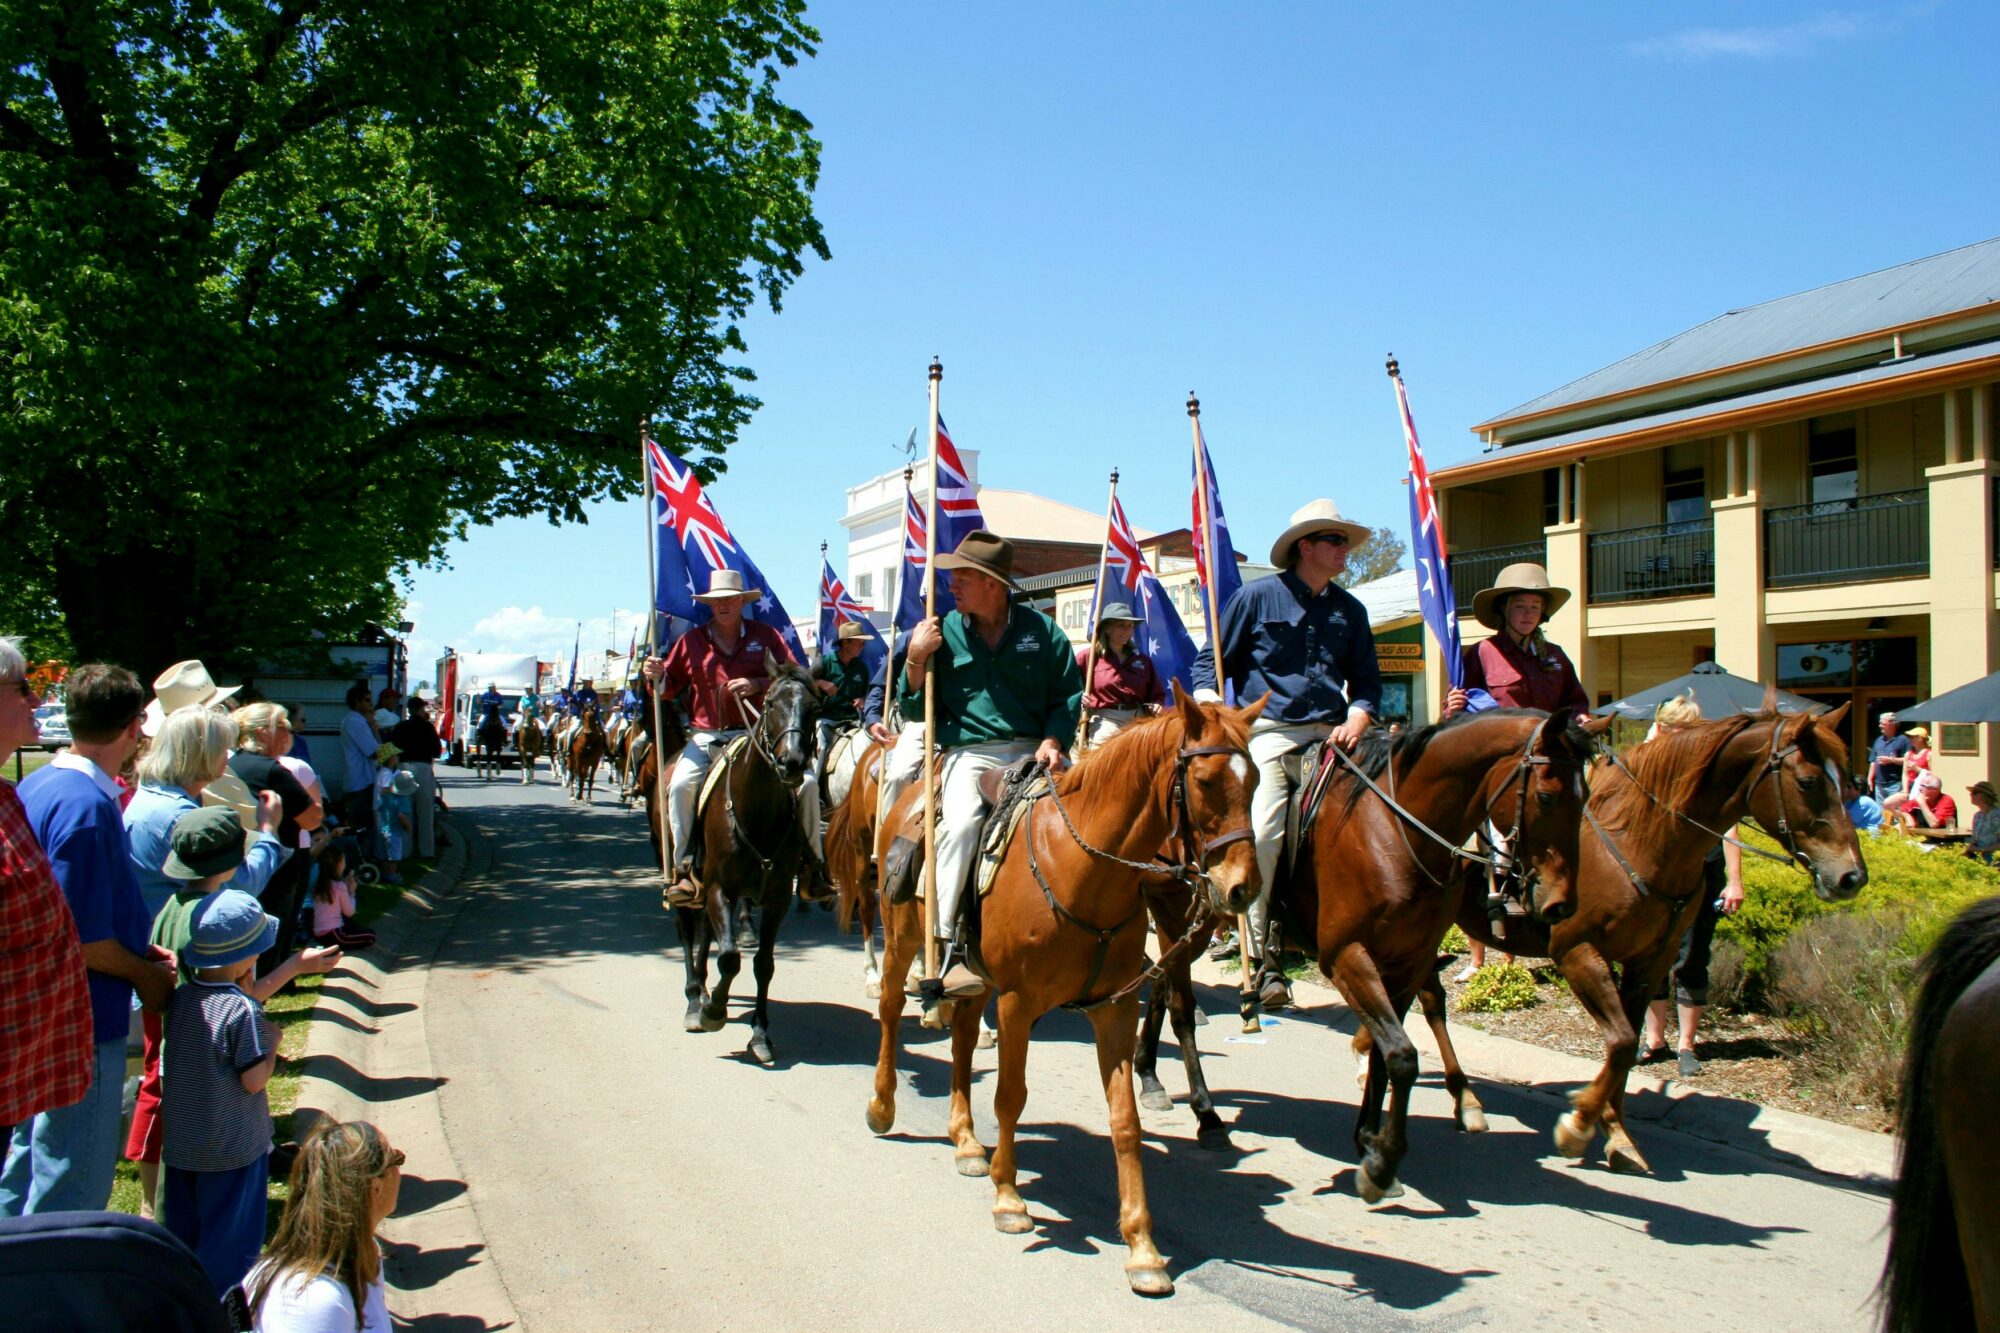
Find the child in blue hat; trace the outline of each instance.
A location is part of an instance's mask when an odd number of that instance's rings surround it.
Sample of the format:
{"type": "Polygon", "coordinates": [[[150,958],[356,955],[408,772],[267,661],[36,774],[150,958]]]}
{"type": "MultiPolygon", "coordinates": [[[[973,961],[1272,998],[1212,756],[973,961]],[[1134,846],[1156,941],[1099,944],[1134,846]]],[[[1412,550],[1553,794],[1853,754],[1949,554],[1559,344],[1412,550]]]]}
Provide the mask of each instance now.
{"type": "MultiPolygon", "coordinates": [[[[260,954],[274,944],[279,925],[250,894],[225,888],[208,895],[196,909],[185,961],[194,978],[176,988],[165,1026],[163,1184],[158,1212],[160,1222],[194,1250],[220,1297],[242,1280],[259,1256],[264,1236],[271,1121],[265,1089],[277,1061],[278,1033],[247,989],[260,954]]],[[[177,824],[169,873],[182,861],[192,877],[219,873],[232,848],[240,860],[242,839],[232,820],[212,848],[183,845],[182,828],[177,824]]]]}

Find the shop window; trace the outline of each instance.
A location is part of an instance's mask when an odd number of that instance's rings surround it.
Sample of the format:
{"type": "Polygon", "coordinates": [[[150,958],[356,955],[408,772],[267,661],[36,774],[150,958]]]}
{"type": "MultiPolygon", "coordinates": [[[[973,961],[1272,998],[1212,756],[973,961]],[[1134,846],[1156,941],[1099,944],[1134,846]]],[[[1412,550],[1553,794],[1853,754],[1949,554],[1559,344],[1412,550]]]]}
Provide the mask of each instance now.
{"type": "Polygon", "coordinates": [[[1855,684],[1867,686],[1908,686],[1918,680],[1916,640],[1912,637],[1862,639],[1854,645],[1855,684]]]}
{"type": "Polygon", "coordinates": [[[858,576],[855,594],[858,599],[867,600],[872,597],[872,590],[873,576],[869,573],[863,573],[858,576]]]}
{"type": "Polygon", "coordinates": [[[1781,688],[1797,691],[1829,686],[1850,686],[1853,682],[1853,644],[1849,642],[1823,642],[1779,645],[1777,649],[1777,665],[1778,683],[1781,688]]]}

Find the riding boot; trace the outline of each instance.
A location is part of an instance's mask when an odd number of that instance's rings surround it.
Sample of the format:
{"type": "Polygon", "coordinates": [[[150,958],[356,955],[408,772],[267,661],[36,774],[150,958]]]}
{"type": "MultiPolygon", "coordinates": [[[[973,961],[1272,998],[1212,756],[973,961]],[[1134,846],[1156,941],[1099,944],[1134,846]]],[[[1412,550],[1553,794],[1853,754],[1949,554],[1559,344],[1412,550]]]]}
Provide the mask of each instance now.
{"type": "Polygon", "coordinates": [[[1268,926],[1257,974],[1257,986],[1260,1004],[1267,1011],[1283,1010],[1293,1004],[1293,994],[1282,968],[1283,936],[1283,925],[1274,915],[1268,926]]]}

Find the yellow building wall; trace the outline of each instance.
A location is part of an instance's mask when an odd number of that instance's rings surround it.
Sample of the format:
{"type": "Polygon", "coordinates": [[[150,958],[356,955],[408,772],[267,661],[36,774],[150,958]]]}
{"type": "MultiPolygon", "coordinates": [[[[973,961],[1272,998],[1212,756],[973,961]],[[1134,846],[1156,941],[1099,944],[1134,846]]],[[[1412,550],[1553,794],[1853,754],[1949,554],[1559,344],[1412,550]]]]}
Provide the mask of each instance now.
{"type": "Polygon", "coordinates": [[[1619,698],[1651,687],[1691,671],[1697,660],[1697,650],[1713,647],[1713,633],[1708,631],[1688,631],[1671,633],[1601,636],[1593,640],[1595,681],[1584,681],[1594,706],[1602,698],[1619,698]]]}
{"type": "Polygon", "coordinates": [[[1532,469],[1525,472],[1476,483],[1449,491],[1445,501],[1451,545],[1466,550],[1534,542],[1542,535],[1543,511],[1542,469],[1532,469]]]}

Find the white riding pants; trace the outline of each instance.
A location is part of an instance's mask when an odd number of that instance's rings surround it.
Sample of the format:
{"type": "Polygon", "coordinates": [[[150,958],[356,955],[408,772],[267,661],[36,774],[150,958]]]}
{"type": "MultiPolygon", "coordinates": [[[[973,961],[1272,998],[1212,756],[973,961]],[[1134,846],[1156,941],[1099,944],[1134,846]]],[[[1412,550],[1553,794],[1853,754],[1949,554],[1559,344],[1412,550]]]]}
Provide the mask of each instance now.
{"type": "Polygon", "coordinates": [[[977,855],[980,825],[987,807],[978,787],[979,776],[1034,754],[1039,741],[1017,737],[1007,741],[970,745],[947,751],[943,754],[937,849],[938,933],[940,939],[949,939],[969,871],[977,855]]]}
{"type": "Polygon", "coordinates": [[[703,779],[724,747],[735,738],[747,734],[743,728],[724,731],[694,731],[675,764],[668,785],[668,817],[671,846],[669,865],[674,865],[685,856],[690,843],[695,804],[703,779]]]}
{"type": "Polygon", "coordinates": [[[878,830],[886,827],[890,812],[899,796],[921,773],[923,758],[923,728],[919,725],[905,725],[899,733],[883,765],[878,790],[878,813],[876,826],[878,830]]]}
{"type": "Polygon", "coordinates": [[[1282,762],[1286,756],[1330,735],[1334,726],[1329,723],[1286,723],[1259,719],[1252,724],[1248,745],[1250,758],[1260,777],[1251,802],[1251,820],[1261,887],[1247,914],[1253,956],[1261,957],[1267,935],[1270,911],[1269,904],[1277,870],[1279,854],[1285,831],[1287,806],[1293,785],[1282,762]]]}
{"type": "Polygon", "coordinates": [[[1141,718],[1143,714],[1138,709],[1101,709],[1092,711],[1088,736],[1089,743],[1093,748],[1102,744],[1123,729],[1141,718]]]}

